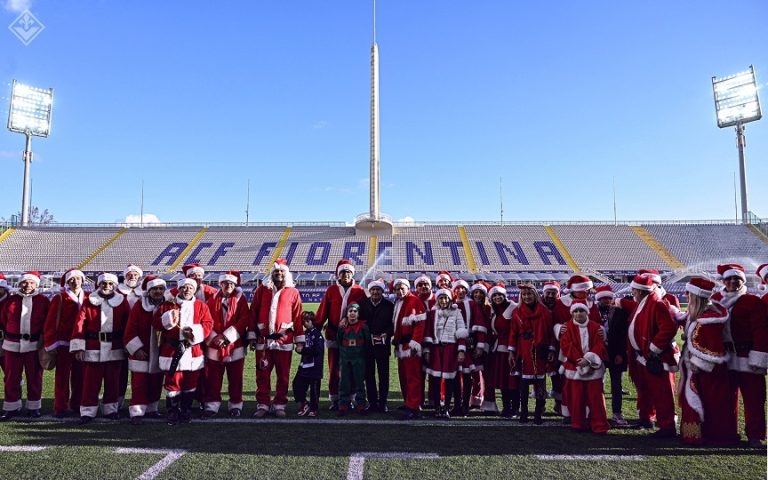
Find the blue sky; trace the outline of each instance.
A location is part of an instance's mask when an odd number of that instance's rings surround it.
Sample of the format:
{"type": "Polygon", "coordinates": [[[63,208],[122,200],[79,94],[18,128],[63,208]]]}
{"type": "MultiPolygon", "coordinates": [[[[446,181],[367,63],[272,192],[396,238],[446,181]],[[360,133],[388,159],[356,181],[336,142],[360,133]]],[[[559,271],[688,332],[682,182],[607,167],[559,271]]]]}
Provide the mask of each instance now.
{"type": "MultiPolygon", "coordinates": [[[[733,175],[738,170],[735,131],[716,127],[710,79],[755,66],[764,110],[768,109],[768,1],[708,1],[433,1],[379,0],[377,13],[381,71],[381,210],[396,219],[455,221],[499,219],[499,177],[503,178],[504,220],[613,220],[612,179],[615,179],[618,219],[734,219],[733,175]]],[[[349,221],[368,209],[370,2],[361,0],[297,1],[1,0],[0,26],[8,25],[26,7],[47,27],[26,47],[6,28],[0,29],[0,116],[5,122],[12,79],[55,90],[52,136],[34,140],[32,204],[51,210],[59,222],[114,222],[139,213],[142,178],[145,210],[165,222],[244,221],[248,178],[251,185],[250,221],[349,221]]],[[[768,118],[746,125],[750,210],[768,218],[768,118]]],[[[19,211],[21,201],[23,135],[0,131],[0,217],[19,211]]]]}

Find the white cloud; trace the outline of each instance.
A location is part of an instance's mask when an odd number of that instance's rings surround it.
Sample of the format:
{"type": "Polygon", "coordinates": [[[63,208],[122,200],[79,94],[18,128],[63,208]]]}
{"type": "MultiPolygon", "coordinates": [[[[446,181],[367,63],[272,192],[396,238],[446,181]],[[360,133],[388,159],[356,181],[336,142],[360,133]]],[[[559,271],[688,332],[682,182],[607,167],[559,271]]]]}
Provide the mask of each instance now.
{"type": "Polygon", "coordinates": [[[20,13],[31,8],[32,0],[6,0],[4,6],[5,9],[14,12],[20,13]]]}
{"type": "Polygon", "coordinates": [[[405,217],[398,219],[397,222],[398,223],[402,225],[415,225],[415,219],[409,216],[405,216],[405,217]]]}
{"type": "Polygon", "coordinates": [[[0,159],[16,159],[21,157],[21,152],[19,151],[16,152],[12,151],[0,151],[0,159]]]}
{"type": "Polygon", "coordinates": [[[127,227],[129,226],[142,225],[150,225],[159,226],[163,225],[155,214],[148,213],[143,215],[131,214],[127,215],[125,219],[122,223],[122,225],[127,227]]]}

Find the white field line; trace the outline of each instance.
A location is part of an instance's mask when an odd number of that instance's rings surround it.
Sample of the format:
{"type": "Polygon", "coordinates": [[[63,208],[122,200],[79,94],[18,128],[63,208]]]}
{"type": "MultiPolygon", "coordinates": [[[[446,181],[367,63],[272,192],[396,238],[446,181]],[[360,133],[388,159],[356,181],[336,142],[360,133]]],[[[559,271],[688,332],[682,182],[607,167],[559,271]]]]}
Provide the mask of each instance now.
{"type": "Polygon", "coordinates": [[[118,448],[115,453],[124,454],[166,454],[165,457],[145,471],[137,480],[151,480],[155,478],[164,470],[186,453],[186,450],[149,449],[145,448],[118,448]]]}
{"type": "Polygon", "coordinates": [[[439,454],[431,453],[405,452],[357,452],[351,454],[348,467],[347,480],[362,480],[364,477],[365,458],[384,458],[407,459],[434,459],[439,458],[439,454]]]}
{"type": "Polygon", "coordinates": [[[538,460],[551,461],[642,461],[646,460],[646,457],[641,455],[534,455],[538,460]]]}
{"type": "Polygon", "coordinates": [[[43,450],[47,448],[47,446],[0,446],[0,452],[35,452],[43,450]]]}

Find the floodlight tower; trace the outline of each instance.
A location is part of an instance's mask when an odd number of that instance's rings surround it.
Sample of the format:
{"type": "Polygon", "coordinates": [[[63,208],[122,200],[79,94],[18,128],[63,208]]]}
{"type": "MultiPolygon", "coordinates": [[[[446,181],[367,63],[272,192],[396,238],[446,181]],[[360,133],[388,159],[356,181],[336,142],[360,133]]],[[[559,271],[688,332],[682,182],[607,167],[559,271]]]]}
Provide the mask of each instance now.
{"type": "Polygon", "coordinates": [[[758,95],[754,68],[751,64],[748,70],[732,75],[720,78],[712,77],[713,88],[718,127],[723,128],[731,126],[736,127],[739,162],[741,204],[742,222],[745,224],[749,223],[749,213],[747,195],[747,180],[744,150],[745,146],[744,124],[753,121],[758,120],[762,117],[758,95]]]}
{"type": "Polygon", "coordinates": [[[48,137],[50,132],[53,94],[53,88],[42,89],[23,84],[13,80],[8,122],[7,127],[10,131],[24,134],[26,138],[25,149],[23,154],[24,168],[21,217],[21,226],[28,226],[30,219],[30,171],[32,159],[31,140],[33,136],[48,137]]]}

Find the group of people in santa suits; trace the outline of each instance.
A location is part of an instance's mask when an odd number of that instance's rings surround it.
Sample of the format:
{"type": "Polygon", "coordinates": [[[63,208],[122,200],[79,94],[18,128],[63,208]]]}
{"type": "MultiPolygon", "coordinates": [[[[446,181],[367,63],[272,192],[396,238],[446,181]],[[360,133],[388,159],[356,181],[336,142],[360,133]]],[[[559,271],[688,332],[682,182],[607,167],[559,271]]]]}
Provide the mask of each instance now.
{"type": "MultiPolygon", "coordinates": [[[[339,407],[339,350],[336,341],[349,305],[358,304],[359,319],[367,324],[372,344],[366,354],[365,411],[388,411],[389,357],[394,350],[404,402],[402,419],[416,419],[430,403],[437,417],[465,414],[473,404],[496,413],[496,389],[501,394],[501,415],[529,422],[528,395],[535,399],[533,423],[541,423],[547,395],[555,397],[555,408],[576,429],[604,433],[609,428],[602,386],[607,369],[611,380],[613,423],[620,426],[628,424],[621,414],[621,375],[627,370],[637,390],[638,427],[659,426],[654,436],[676,436],[675,373],[681,371],[676,391],[682,413],[680,432],[683,442],[729,444],[739,440],[736,423],[740,394],[743,398],[746,435],[751,446],[761,445],[765,438],[766,370],[768,366],[768,293],[762,299],[747,292],[744,267],[732,263],[717,267],[723,288],[706,278],[693,278],[686,286],[689,310],[681,312],[677,298],[664,292],[658,271],[641,270],[631,283],[631,297],[618,299],[608,284],[595,288],[588,276],[572,275],[562,296],[558,282],[546,282],[540,292],[533,284],[521,284],[518,302],[509,299],[504,285],[470,284],[441,271],[435,279],[436,293],[428,276],[417,277],[413,292],[408,279],[372,280],[365,289],[354,281],[355,266],[345,258],[336,265],[336,282],[327,289],[315,316],[315,326],[324,330],[328,359],[330,409],[339,407]],[[682,328],[682,353],[674,339],[682,328]],[[551,378],[552,392],[547,392],[546,379],[551,378]]],[[[185,265],[177,288],[167,289],[165,281],[129,264],[120,284],[116,275],[102,272],[90,296],[82,288],[85,278],[81,270],[71,269],[61,277],[62,290],[50,300],[39,294],[40,274],[30,271],[21,276],[17,293],[10,294],[4,279],[0,277],[0,313],[5,391],[2,421],[21,413],[21,374],[26,373],[27,415],[39,417],[43,370],[38,359],[40,347],[56,355],[54,415],[60,417],[76,411],[84,424],[96,416],[102,387],[102,412],[116,420],[130,373],[132,393],[129,411],[133,423],[160,415],[158,405],[164,388],[169,423],[189,421],[195,399],[204,407],[200,418],[214,417],[220,409],[223,377],[226,372],[229,389],[228,415],[240,417],[243,406],[243,369],[247,346],[257,353],[257,419],[271,414],[285,418],[292,353],[303,349],[302,303],[286,261],[280,258],[271,266],[269,278],[255,289],[250,308],[240,286],[240,272],[230,271],[219,275],[219,290],[201,283],[205,272],[198,264],[185,265]],[[272,370],[278,379],[272,389],[272,370]]],[[[768,285],[768,263],[756,270],[763,283],[768,285]]]]}

